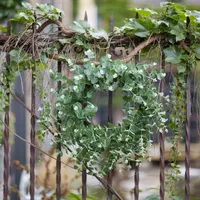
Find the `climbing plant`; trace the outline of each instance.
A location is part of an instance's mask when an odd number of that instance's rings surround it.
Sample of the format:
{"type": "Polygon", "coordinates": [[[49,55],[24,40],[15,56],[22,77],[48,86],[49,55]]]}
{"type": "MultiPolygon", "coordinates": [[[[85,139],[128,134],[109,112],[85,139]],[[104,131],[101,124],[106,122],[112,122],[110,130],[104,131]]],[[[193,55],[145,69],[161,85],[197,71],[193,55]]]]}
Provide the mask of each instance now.
{"type": "Polygon", "coordinates": [[[200,12],[187,10],[184,6],[168,2],[161,3],[162,13],[146,8],[132,8],[132,18],[127,19],[122,27],[115,27],[114,31],[108,34],[105,30],[91,28],[87,21],[76,21],[68,28],[64,27],[60,21],[62,11],[48,4],[44,4],[33,6],[28,3],[23,3],[23,8],[11,21],[21,23],[23,28],[21,34],[15,33],[8,37],[3,50],[11,55],[11,62],[4,62],[1,78],[0,98],[2,106],[0,111],[3,112],[8,104],[8,93],[12,94],[12,83],[16,75],[27,70],[32,70],[41,100],[39,123],[40,127],[37,133],[39,139],[43,140],[45,135],[51,133],[56,137],[51,141],[55,147],[58,143],[62,144],[62,149],[73,156],[77,162],[76,169],[81,170],[86,169],[90,174],[102,176],[115,167],[118,162],[129,164],[131,160],[139,164],[148,156],[148,150],[151,142],[150,137],[155,129],[160,133],[169,129],[174,131],[174,136],[170,138],[172,144],[170,161],[173,173],[168,174],[169,195],[171,199],[176,195],[171,184],[177,181],[179,170],[177,163],[179,152],[177,152],[177,144],[181,139],[181,135],[186,118],[186,98],[185,91],[187,87],[185,79],[197,64],[200,54],[199,38],[200,34],[200,12]],[[124,104],[123,112],[124,116],[123,121],[116,126],[110,123],[106,126],[101,126],[93,123],[93,118],[99,107],[92,102],[92,97],[99,91],[114,91],[121,87],[124,104]],[[157,83],[163,80],[166,73],[150,61],[144,59],[143,62],[133,63],[134,57],[138,54],[149,52],[149,46],[159,49],[165,56],[165,62],[177,66],[177,72],[174,76],[174,80],[171,86],[170,98],[158,91],[157,83]],[[50,94],[54,99],[51,103],[48,92],[43,87],[43,78],[46,72],[50,77],[51,81],[50,94]],[[64,65],[62,72],[58,72],[53,64],[52,59],[64,65]],[[163,101],[168,105],[170,116],[168,121],[163,108],[163,101]],[[116,47],[123,47],[125,51],[129,49],[128,53],[122,54],[116,51],[116,47]],[[54,86],[60,82],[60,88],[54,86]]]}

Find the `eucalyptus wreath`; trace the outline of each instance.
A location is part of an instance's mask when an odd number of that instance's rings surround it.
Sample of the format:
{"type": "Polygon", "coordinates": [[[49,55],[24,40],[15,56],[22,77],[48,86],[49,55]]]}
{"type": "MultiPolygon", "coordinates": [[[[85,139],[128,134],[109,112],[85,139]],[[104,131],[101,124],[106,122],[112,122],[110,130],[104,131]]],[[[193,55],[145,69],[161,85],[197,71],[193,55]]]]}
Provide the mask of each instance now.
{"type": "Polygon", "coordinates": [[[111,60],[109,54],[101,58],[97,65],[94,61],[95,55],[91,50],[87,50],[85,53],[84,65],[75,65],[72,60],[68,59],[67,62],[72,73],[71,80],[54,70],[51,70],[51,78],[55,81],[61,81],[62,89],[51,89],[52,94],[55,96],[55,108],[54,112],[61,121],[60,123],[54,122],[57,127],[61,125],[61,131],[57,133],[58,137],[64,148],[68,147],[73,148],[73,156],[83,168],[90,168],[94,173],[99,171],[101,175],[105,175],[109,170],[113,169],[118,161],[122,161],[128,164],[132,160],[138,159],[136,163],[139,163],[141,158],[145,158],[147,154],[147,148],[150,143],[150,136],[154,127],[160,130],[164,128],[166,120],[165,114],[162,110],[161,96],[164,94],[159,93],[155,83],[166,75],[164,72],[153,69],[153,65],[149,64],[134,64],[130,62],[126,64],[118,60],[111,60]],[[124,104],[124,110],[123,108],[124,117],[121,123],[116,126],[110,123],[106,126],[94,125],[91,118],[96,114],[98,107],[92,102],[92,98],[97,91],[114,91],[118,88],[121,88],[124,104]],[[98,169],[98,165],[102,165],[102,167],[98,169]]]}

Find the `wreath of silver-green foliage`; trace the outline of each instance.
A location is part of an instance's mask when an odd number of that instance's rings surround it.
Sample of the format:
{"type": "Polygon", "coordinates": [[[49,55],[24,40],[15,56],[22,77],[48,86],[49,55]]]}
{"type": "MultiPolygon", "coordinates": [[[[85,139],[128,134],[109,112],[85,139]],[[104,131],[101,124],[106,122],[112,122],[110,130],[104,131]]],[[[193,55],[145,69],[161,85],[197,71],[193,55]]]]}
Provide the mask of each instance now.
{"type": "MultiPolygon", "coordinates": [[[[73,155],[81,166],[92,169],[93,172],[99,172],[98,167],[101,163],[100,174],[105,175],[109,170],[113,169],[119,160],[128,164],[130,160],[133,161],[133,154],[135,154],[138,163],[147,156],[147,148],[151,142],[150,138],[153,128],[157,128],[160,132],[165,126],[166,119],[165,112],[162,111],[162,105],[161,100],[164,94],[158,93],[158,89],[155,85],[156,82],[164,77],[165,73],[152,68],[151,64],[141,64],[135,65],[131,62],[126,64],[118,60],[111,60],[109,54],[101,58],[97,67],[93,61],[96,55],[89,49],[85,53],[84,65],[77,65],[68,59],[68,64],[73,73],[72,78],[68,79],[55,71],[51,69],[51,78],[55,81],[61,81],[62,89],[52,89],[55,99],[55,109],[54,114],[61,120],[61,132],[59,132],[59,140],[63,144],[63,148],[66,149],[66,146],[73,147],[73,155]],[[93,125],[92,117],[97,113],[98,107],[92,103],[92,97],[99,91],[114,91],[118,88],[121,88],[123,94],[124,106],[123,112],[125,116],[122,121],[117,127],[110,123],[107,126],[93,125]]],[[[60,124],[56,124],[58,128],[60,124]]]]}
{"type": "MultiPolygon", "coordinates": [[[[164,73],[155,70],[147,75],[147,70],[151,67],[147,64],[143,65],[139,64],[135,66],[132,63],[126,64],[120,61],[113,61],[107,56],[102,58],[98,67],[92,61],[94,55],[89,49],[86,53],[88,58],[84,60],[84,66],[73,65],[69,60],[70,67],[74,70],[72,80],[69,80],[64,77],[61,78],[63,88],[58,92],[54,90],[53,92],[57,98],[55,103],[56,107],[55,113],[58,113],[58,117],[62,120],[62,125],[61,139],[65,145],[72,145],[77,146],[74,156],[78,160],[82,160],[82,164],[87,163],[87,166],[91,168],[94,164],[98,164],[101,157],[104,167],[102,170],[105,172],[113,168],[116,163],[120,158],[124,157],[126,164],[129,161],[132,153],[136,154],[138,158],[145,157],[150,135],[152,132],[152,127],[163,128],[165,120],[164,115],[166,114],[162,110],[162,105],[159,100],[159,95],[155,86],[154,82],[164,76],[164,73]],[[92,118],[98,110],[97,106],[91,102],[93,95],[98,91],[108,90],[113,91],[120,87],[124,95],[124,102],[125,107],[123,111],[126,116],[118,127],[111,124],[107,128],[92,124],[92,118]],[[102,156],[106,152],[106,157],[102,156]]],[[[51,76],[55,80],[62,75],[52,71],[51,76]]]]}

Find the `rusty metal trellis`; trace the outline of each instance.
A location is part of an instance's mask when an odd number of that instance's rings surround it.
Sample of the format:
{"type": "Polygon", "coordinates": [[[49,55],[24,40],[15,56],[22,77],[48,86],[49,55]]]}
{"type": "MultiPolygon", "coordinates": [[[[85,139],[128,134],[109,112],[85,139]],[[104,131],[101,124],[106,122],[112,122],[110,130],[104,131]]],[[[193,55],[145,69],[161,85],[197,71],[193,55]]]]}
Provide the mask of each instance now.
{"type": "MultiPolygon", "coordinates": [[[[135,162],[134,169],[135,167],[135,172],[134,179],[135,185],[134,192],[135,200],[139,200],[139,165],[136,163],[135,162]]],[[[140,58],[139,52],[135,57],[135,64],[137,64],[139,62],[140,58]]],[[[137,155],[136,158],[137,160],[137,155]]]]}
{"type": "MultiPolygon", "coordinates": [[[[112,91],[108,91],[108,121],[109,123],[113,123],[113,93],[112,91]]],[[[109,170],[107,177],[107,181],[110,186],[112,186],[113,172],[113,170],[111,170],[110,172],[109,170]]],[[[110,32],[113,32],[114,26],[114,20],[113,13],[110,17],[110,32]]],[[[108,200],[112,200],[112,194],[110,190],[108,190],[107,193],[107,198],[108,200]]]]}
{"type": "MultiPolygon", "coordinates": [[[[82,171],[82,200],[86,200],[87,196],[87,172],[85,167],[86,167],[85,165],[82,171]]],[[[86,13],[85,11],[84,20],[84,21],[88,21],[87,11],[86,13]]],[[[85,106],[84,104],[83,106],[85,106]]]]}
{"type": "MultiPolygon", "coordinates": [[[[6,200],[8,199],[9,191],[9,171],[10,167],[9,162],[9,115],[10,105],[6,106],[5,111],[4,123],[5,123],[3,139],[4,153],[4,181],[3,192],[4,200],[6,200]]],[[[7,27],[7,34],[9,37],[11,30],[11,25],[10,20],[8,20],[7,27]]],[[[6,61],[9,66],[10,63],[10,56],[8,53],[6,56],[6,61]]],[[[6,96],[8,103],[10,99],[10,94],[11,93],[7,92],[6,96]]],[[[10,87],[9,82],[6,83],[6,88],[9,89],[10,87]]],[[[9,70],[7,65],[6,71],[7,70],[9,70]]]]}
{"type": "MultiPolygon", "coordinates": [[[[37,17],[35,12],[34,14],[35,22],[33,22],[32,28],[33,32],[32,45],[32,57],[34,61],[34,65],[32,69],[32,83],[31,102],[31,114],[32,112],[31,119],[31,127],[30,140],[33,145],[35,145],[35,134],[36,120],[34,114],[35,116],[35,106],[36,96],[35,77],[36,66],[35,63],[36,57],[35,53],[36,49],[35,38],[36,29],[37,17]]],[[[36,199],[34,198],[35,192],[35,150],[34,146],[31,145],[30,148],[30,199],[32,200],[36,199]]]]}
{"type": "MultiPolygon", "coordinates": [[[[187,88],[186,89],[186,118],[185,135],[185,200],[189,200],[190,198],[190,134],[191,116],[191,87],[190,74],[186,75],[185,80],[187,88]]],[[[188,16],[186,19],[187,37],[188,39],[190,36],[190,19],[188,16]]]]}
{"type": "MultiPolygon", "coordinates": [[[[165,137],[165,133],[163,129],[159,136],[160,148],[160,199],[163,200],[164,200],[165,196],[165,160],[164,156],[165,152],[165,141],[164,143],[165,137]]],[[[165,70],[165,56],[162,48],[161,50],[161,69],[165,70]]],[[[164,92],[164,82],[165,81],[161,80],[160,85],[160,92],[164,92]]],[[[164,104],[163,102],[163,106],[164,108],[164,104]]]]}
{"type": "MultiPolygon", "coordinates": [[[[61,148],[60,137],[58,134],[57,139],[57,144],[56,148],[58,152],[56,163],[56,200],[60,200],[61,198],[61,153],[62,149],[61,148]]],[[[60,61],[58,61],[57,66],[57,71],[58,73],[62,73],[62,62],[60,61]]],[[[59,119],[58,117],[58,131],[62,130],[61,129],[61,125],[60,127],[61,121],[60,117],[59,119]]],[[[57,85],[58,91],[58,93],[61,88],[61,81],[58,81],[57,85]]],[[[60,16],[60,21],[62,21],[61,17],[60,16]]]]}
{"type": "MultiPolygon", "coordinates": [[[[135,167],[134,165],[135,171],[134,180],[135,184],[134,193],[135,200],[139,200],[139,178],[140,180],[139,175],[139,166],[135,161],[135,167]]],[[[135,62],[136,65],[140,60],[140,55],[139,53],[134,56],[135,62]]],[[[139,14],[137,12],[135,18],[139,18],[139,14]]],[[[137,154],[135,159],[137,160],[137,154]]]]}
{"type": "Polygon", "coordinates": [[[187,103],[186,110],[186,124],[185,141],[185,175],[185,199],[188,200],[190,199],[190,128],[191,110],[191,90],[190,75],[187,75],[186,80],[187,85],[186,94],[186,99],[187,103]]]}
{"type": "MultiPolygon", "coordinates": [[[[188,200],[190,199],[190,136],[191,114],[191,84],[190,75],[186,75],[186,86],[187,84],[186,95],[186,106],[185,147],[185,199],[188,200]]],[[[30,151],[30,199],[35,200],[35,134],[36,119],[35,110],[35,103],[36,99],[35,88],[35,75],[36,65],[34,64],[32,71],[32,81],[31,104],[31,129],[30,138],[31,142],[30,151]]],[[[9,114],[10,104],[5,108],[4,124],[5,122],[3,139],[4,155],[4,177],[3,196],[4,200],[8,200],[9,192],[9,142],[9,114]]],[[[165,134],[164,130],[159,134],[160,156],[160,199],[163,200],[165,199],[165,156],[164,158],[165,150],[165,134]]],[[[61,155],[62,154],[58,153],[57,157],[56,166],[56,199],[59,200],[61,199],[61,155]]],[[[140,175],[139,177],[140,170],[139,165],[134,165],[135,173],[134,180],[135,184],[134,193],[135,200],[139,200],[139,187],[140,175]]],[[[113,123],[113,104],[113,93],[110,91],[108,91],[108,122],[113,123]]],[[[86,169],[83,169],[82,174],[82,200],[86,200],[87,196],[87,173],[86,169]]],[[[35,55],[36,48],[35,39],[36,27],[37,19],[35,14],[35,21],[32,27],[33,34],[32,43],[32,56],[33,60],[36,60],[36,53],[35,55]]],[[[108,185],[107,190],[107,199],[112,200],[112,190],[110,189],[112,186],[112,171],[108,172],[107,181],[108,185]]],[[[161,48],[161,68],[165,71],[165,56],[161,48]]],[[[57,67],[57,72],[62,74],[62,62],[58,60],[57,67]]],[[[110,20],[110,32],[113,32],[114,22],[113,15],[111,15],[110,20]]],[[[57,140],[58,141],[56,149],[61,153],[61,145],[59,141],[60,137],[58,135],[57,140]]],[[[164,93],[164,81],[161,81],[159,91],[164,93]]],[[[139,52],[135,57],[135,65],[140,61],[140,57],[139,52]]],[[[8,30],[7,35],[10,36],[10,20],[7,25],[8,30]]],[[[10,62],[10,57],[8,53],[6,56],[6,60],[9,65],[10,62]]],[[[57,85],[58,91],[61,87],[61,82],[59,81],[57,85]]],[[[8,92],[6,97],[9,101],[10,97],[10,93],[8,92]]],[[[86,12],[84,20],[89,19],[86,12]]],[[[8,82],[5,86],[9,89],[10,86],[8,82]]],[[[59,118],[57,122],[61,122],[59,118]]],[[[59,130],[62,127],[58,127],[59,130]]],[[[189,26],[189,21],[187,25],[189,26]]]]}

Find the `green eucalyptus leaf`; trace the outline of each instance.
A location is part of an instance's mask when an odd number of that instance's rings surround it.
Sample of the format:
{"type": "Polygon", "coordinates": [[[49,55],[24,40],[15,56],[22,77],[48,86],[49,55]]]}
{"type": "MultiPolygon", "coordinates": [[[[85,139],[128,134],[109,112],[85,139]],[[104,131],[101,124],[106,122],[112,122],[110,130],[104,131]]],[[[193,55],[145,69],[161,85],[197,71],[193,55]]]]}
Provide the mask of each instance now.
{"type": "Polygon", "coordinates": [[[83,113],[83,108],[81,107],[83,107],[81,103],[77,102],[78,103],[73,104],[73,108],[74,112],[75,113],[77,118],[82,120],[83,119],[85,118],[84,111],[83,113]]]}
{"type": "Polygon", "coordinates": [[[87,102],[87,105],[84,109],[85,115],[90,117],[94,116],[98,109],[98,107],[89,102],[87,102]]]}

